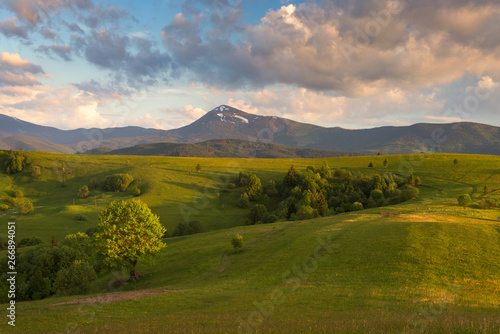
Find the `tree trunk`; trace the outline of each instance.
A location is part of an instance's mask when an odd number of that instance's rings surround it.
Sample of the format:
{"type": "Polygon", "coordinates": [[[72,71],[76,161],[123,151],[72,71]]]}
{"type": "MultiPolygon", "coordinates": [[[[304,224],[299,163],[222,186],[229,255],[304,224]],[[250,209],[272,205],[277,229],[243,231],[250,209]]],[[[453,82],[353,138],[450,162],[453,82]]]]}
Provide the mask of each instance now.
{"type": "Polygon", "coordinates": [[[132,264],[132,268],[130,272],[129,282],[130,281],[134,281],[138,279],[139,277],[138,272],[137,274],[136,267],[137,261],[135,261],[130,264],[132,264]]]}

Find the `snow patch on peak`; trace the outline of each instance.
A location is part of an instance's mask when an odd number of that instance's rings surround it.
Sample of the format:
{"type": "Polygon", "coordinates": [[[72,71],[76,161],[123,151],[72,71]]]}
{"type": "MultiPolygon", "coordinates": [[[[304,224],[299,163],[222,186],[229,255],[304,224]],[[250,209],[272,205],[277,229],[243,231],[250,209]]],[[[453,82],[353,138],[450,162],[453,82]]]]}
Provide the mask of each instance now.
{"type": "Polygon", "coordinates": [[[228,106],[223,105],[219,106],[218,108],[215,109],[218,110],[216,109],[220,110],[222,112],[231,110],[227,107],[228,106]]]}
{"type": "Polygon", "coordinates": [[[241,116],[234,114],[233,113],[232,117],[240,119],[243,123],[247,123],[247,124],[249,123],[248,119],[245,118],[241,116]]]}

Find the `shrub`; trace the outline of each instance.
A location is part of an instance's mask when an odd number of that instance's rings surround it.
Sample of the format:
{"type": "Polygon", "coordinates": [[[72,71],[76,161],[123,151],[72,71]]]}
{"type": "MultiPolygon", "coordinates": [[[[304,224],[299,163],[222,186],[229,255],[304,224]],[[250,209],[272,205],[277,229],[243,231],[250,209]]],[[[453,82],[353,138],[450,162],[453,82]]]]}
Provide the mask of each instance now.
{"type": "Polygon", "coordinates": [[[250,200],[253,201],[257,201],[260,196],[262,192],[262,188],[261,181],[256,175],[252,174],[248,180],[246,191],[250,200]]]}
{"type": "Polygon", "coordinates": [[[85,198],[89,196],[89,191],[88,186],[84,185],[86,186],[81,187],[78,192],[78,196],[82,198],[85,198]]]}
{"type": "Polygon", "coordinates": [[[1,212],[5,211],[9,209],[9,205],[5,204],[0,204],[0,212],[1,212]]]}
{"type": "Polygon", "coordinates": [[[470,204],[472,203],[472,200],[469,194],[466,194],[459,196],[457,199],[458,204],[463,207],[465,208],[470,204]]]}
{"type": "Polygon", "coordinates": [[[198,164],[196,166],[196,171],[199,172],[201,171],[201,166],[202,165],[198,164]]]}
{"type": "Polygon", "coordinates": [[[405,187],[405,188],[402,192],[402,197],[403,201],[404,201],[417,198],[419,191],[418,189],[412,186],[409,185],[405,187]]]}
{"type": "Polygon", "coordinates": [[[14,174],[22,171],[25,166],[25,159],[24,154],[22,149],[21,147],[19,151],[14,151],[10,150],[7,155],[8,155],[8,160],[6,166],[6,172],[9,174],[14,174]]]}
{"type": "Polygon", "coordinates": [[[238,204],[239,207],[242,208],[247,208],[251,205],[250,204],[248,197],[240,197],[238,204]]]}
{"type": "Polygon", "coordinates": [[[95,270],[91,265],[84,261],[76,261],[68,268],[63,268],[57,273],[57,277],[54,283],[54,288],[57,294],[61,296],[80,294],[86,294],[94,290],[94,282],[97,277],[95,270]]]}
{"type": "Polygon", "coordinates": [[[182,222],[178,224],[174,230],[173,235],[174,236],[179,236],[190,235],[202,232],[203,229],[199,221],[191,221],[189,222],[182,222]]]}
{"type": "Polygon", "coordinates": [[[370,168],[374,167],[374,165],[372,161],[370,161],[368,165],[369,169],[370,168]]]}
{"type": "Polygon", "coordinates": [[[141,191],[138,187],[134,187],[132,190],[132,195],[136,197],[140,196],[141,195],[141,191]]]}
{"type": "Polygon", "coordinates": [[[6,200],[10,203],[9,204],[13,206],[16,205],[17,201],[17,199],[12,197],[10,198],[9,198],[6,200]]]}
{"type": "Polygon", "coordinates": [[[23,192],[19,190],[16,190],[14,194],[14,197],[17,199],[23,198],[24,196],[23,192]]]}
{"type": "Polygon", "coordinates": [[[235,234],[232,239],[231,242],[232,245],[236,253],[237,253],[242,249],[243,245],[243,236],[242,236],[239,234],[235,234]]]}
{"type": "Polygon", "coordinates": [[[31,176],[34,178],[38,178],[41,174],[41,170],[39,166],[34,166],[33,165],[32,170],[31,176]]]}
{"type": "Polygon", "coordinates": [[[87,221],[89,220],[87,216],[86,218],[86,216],[81,214],[77,214],[74,219],[77,221],[87,221]]]}
{"type": "Polygon", "coordinates": [[[359,202],[354,202],[351,206],[351,210],[354,211],[363,210],[363,204],[359,202]]]}
{"type": "Polygon", "coordinates": [[[34,210],[33,204],[32,203],[29,199],[25,198],[21,198],[23,199],[18,200],[16,206],[17,204],[17,209],[19,213],[24,214],[28,214],[34,210]]]}
{"type": "Polygon", "coordinates": [[[131,175],[127,174],[115,174],[107,177],[105,180],[102,188],[107,191],[113,191],[117,192],[119,191],[123,192],[127,190],[128,186],[134,181],[134,179],[131,175]]]}
{"type": "Polygon", "coordinates": [[[273,214],[268,213],[265,215],[264,216],[262,220],[262,223],[267,224],[276,222],[278,219],[278,217],[277,216],[273,214]]]}
{"type": "Polygon", "coordinates": [[[85,233],[90,237],[92,237],[97,231],[98,230],[97,227],[91,227],[87,229],[85,233]]]}
{"type": "Polygon", "coordinates": [[[18,247],[25,247],[37,245],[43,243],[43,240],[38,237],[34,236],[32,237],[28,237],[21,239],[21,240],[18,245],[18,247]]]}
{"type": "Polygon", "coordinates": [[[301,208],[297,211],[297,215],[300,220],[311,219],[319,216],[318,211],[307,205],[304,205],[300,207],[301,208]]]}
{"type": "Polygon", "coordinates": [[[480,207],[483,209],[487,209],[496,208],[497,206],[497,200],[494,198],[486,198],[482,200],[480,207]]]}
{"type": "Polygon", "coordinates": [[[264,217],[267,213],[268,212],[267,207],[261,204],[256,204],[251,208],[249,217],[250,219],[250,224],[253,225],[262,221],[264,217]]]}

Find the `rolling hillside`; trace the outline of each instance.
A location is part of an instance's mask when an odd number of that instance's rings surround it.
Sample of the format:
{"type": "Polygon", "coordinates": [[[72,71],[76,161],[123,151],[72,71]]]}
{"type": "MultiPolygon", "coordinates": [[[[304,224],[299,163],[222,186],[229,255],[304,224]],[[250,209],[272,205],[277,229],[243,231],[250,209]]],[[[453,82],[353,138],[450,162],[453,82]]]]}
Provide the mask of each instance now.
{"type": "Polygon", "coordinates": [[[216,139],[193,144],[165,143],[147,144],[143,144],[128,148],[117,149],[113,150],[109,148],[97,148],[84,153],[85,154],[127,155],[141,155],[162,156],[185,157],[220,157],[247,158],[320,158],[358,155],[359,154],[348,152],[341,152],[324,150],[304,149],[289,146],[233,139],[216,139]]]}
{"type": "MultiPolygon", "coordinates": [[[[8,330],[14,333],[103,332],[144,333],[148,332],[189,333],[268,333],[319,333],[335,331],[341,333],[498,333],[500,302],[500,212],[496,209],[478,209],[473,205],[465,210],[457,205],[456,197],[467,192],[477,204],[485,197],[481,189],[486,183],[491,189],[490,197],[500,198],[500,158],[496,156],[431,154],[313,159],[232,159],[119,156],[89,156],[34,153],[30,157],[43,168],[42,177],[33,181],[28,171],[11,176],[0,171],[0,200],[2,204],[16,190],[20,190],[35,203],[35,211],[29,215],[18,215],[13,208],[0,214],[0,225],[6,230],[5,224],[16,215],[17,237],[39,236],[47,242],[97,225],[97,214],[112,201],[133,198],[131,193],[110,193],[91,188],[91,197],[84,199],[75,198],[79,187],[92,179],[115,173],[129,172],[136,179],[132,185],[142,189],[140,199],[149,205],[170,232],[184,218],[200,221],[206,232],[196,235],[164,239],[169,246],[162,250],[155,264],[144,264],[139,268],[146,277],[105,294],[118,278],[128,274],[110,271],[99,279],[101,299],[87,304],[59,304],[86,296],[60,297],[16,304],[17,326],[8,330]],[[359,211],[310,220],[248,226],[243,225],[249,210],[237,207],[237,200],[244,189],[229,187],[230,178],[242,170],[256,173],[264,181],[282,178],[291,164],[301,171],[310,165],[320,166],[325,160],[332,167],[372,175],[376,173],[412,171],[423,179],[418,199],[392,206],[359,211]],[[69,161],[75,172],[67,179],[67,187],[61,188],[57,173],[51,171],[62,161],[69,161]],[[244,250],[238,254],[231,253],[230,237],[239,232],[244,238],[244,250]],[[134,298],[115,300],[123,291],[134,293],[134,298]],[[75,221],[76,214],[86,215],[89,221],[75,221]],[[163,290],[158,295],[148,294],[143,290],[163,290]],[[385,169],[381,161],[387,158],[390,164],[385,169]],[[199,173],[194,170],[198,162],[203,167],[199,173]],[[373,160],[374,168],[366,167],[373,160]]],[[[0,232],[2,239],[6,237],[6,232],[0,232]]]]}

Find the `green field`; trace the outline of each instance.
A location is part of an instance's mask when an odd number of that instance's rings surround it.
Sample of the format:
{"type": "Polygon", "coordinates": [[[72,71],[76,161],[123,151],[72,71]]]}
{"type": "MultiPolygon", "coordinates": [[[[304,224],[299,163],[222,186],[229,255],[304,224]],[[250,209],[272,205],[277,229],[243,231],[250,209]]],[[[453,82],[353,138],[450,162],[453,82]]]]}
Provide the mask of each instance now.
{"type": "MultiPolygon", "coordinates": [[[[285,160],[91,156],[30,153],[33,163],[44,168],[41,178],[33,180],[28,171],[12,176],[0,172],[0,203],[5,203],[15,190],[20,190],[35,204],[35,211],[28,215],[18,215],[13,208],[0,214],[0,237],[5,241],[8,221],[16,217],[17,239],[36,235],[47,242],[97,225],[99,212],[112,200],[134,198],[130,192],[111,193],[91,188],[91,197],[79,199],[76,191],[92,179],[116,173],[129,173],[136,179],[132,185],[142,189],[140,199],[146,202],[170,232],[186,215],[202,224],[206,232],[196,235],[164,239],[169,246],[162,250],[155,264],[139,267],[145,278],[111,292],[165,289],[172,292],[112,302],[50,306],[80,297],[76,296],[16,303],[16,328],[7,326],[6,316],[0,326],[0,332],[31,333],[235,333],[500,333],[500,211],[458,207],[456,197],[468,193],[477,204],[483,199],[482,186],[487,185],[493,190],[488,196],[500,198],[500,156],[442,154],[285,160]],[[249,171],[257,174],[264,182],[270,179],[281,180],[291,164],[299,170],[311,165],[319,167],[325,160],[331,168],[342,168],[371,175],[388,171],[406,176],[413,172],[422,179],[419,198],[397,205],[302,221],[244,226],[249,209],[239,209],[236,204],[243,188],[227,189],[239,171],[249,171]],[[75,172],[67,178],[67,187],[62,187],[56,169],[62,159],[71,162],[66,169],[75,172]],[[236,232],[244,236],[244,249],[233,255],[230,239],[236,232]],[[90,220],[81,222],[74,219],[77,214],[85,214],[90,220]],[[381,212],[401,212],[400,216],[381,216],[381,212]],[[194,170],[198,162],[203,167],[199,173],[194,170]],[[390,162],[386,169],[382,163],[385,158],[390,162]],[[367,167],[372,160],[375,168],[367,167]]],[[[124,274],[112,271],[99,278],[100,294],[106,293],[110,284],[124,274]]],[[[6,312],[7,303],[0,306],[6,312]]]]}

